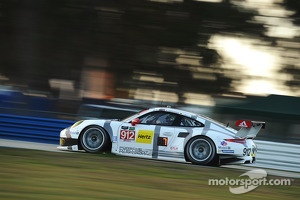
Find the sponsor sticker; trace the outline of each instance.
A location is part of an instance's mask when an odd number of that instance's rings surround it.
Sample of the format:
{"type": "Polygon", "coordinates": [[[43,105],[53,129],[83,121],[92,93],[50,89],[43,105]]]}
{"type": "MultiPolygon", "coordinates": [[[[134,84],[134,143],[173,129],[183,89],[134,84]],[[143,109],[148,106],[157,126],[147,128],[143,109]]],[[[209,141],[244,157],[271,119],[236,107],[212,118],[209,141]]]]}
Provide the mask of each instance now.
{"type": "Polygon", "coordinates": [[[154,131],[150,130],[140,130],[139,129],[138,134],[136,138],[136,142],[138,143],[151,144],[153,139],[154,131]]]}
{"type": "Polygon", "coordinates": [[[170,149],[172,151],[178,151],[178,147],[176,146],[171,146],[170,149]]]}
{"type": "Polygon", "coordinates": [[[234,150],[222,150],[222,153],[234,153],[234,150]]]}
{"type": "Polygon", "coordinates": [[[221,144],[221,146],[227,146],[227,142],[226,141],[222,141],[221,144]]]}
{"type": "Polygon", "coordinates": [[[252,124],[252,122],[251,121],[243,120],[237,120],[236,123],[237,128],[238,127],[251,128],[252,124]]]}
{"type": "Polygon", "coordinates": [[[218,146],[218,149],[227,150],[231,149],[231,147],[229,146],[218,146]]]}

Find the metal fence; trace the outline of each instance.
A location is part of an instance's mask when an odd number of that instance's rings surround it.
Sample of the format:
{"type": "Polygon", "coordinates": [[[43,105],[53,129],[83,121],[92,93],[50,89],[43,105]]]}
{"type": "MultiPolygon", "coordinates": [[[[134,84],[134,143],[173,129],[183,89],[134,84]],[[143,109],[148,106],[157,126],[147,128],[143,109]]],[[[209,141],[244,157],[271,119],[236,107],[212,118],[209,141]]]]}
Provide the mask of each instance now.
{"type": "Polygon", "coordinates": [[[6,139],[13,139],[17,140],[30,141],[57,144],[59,143],[59,134],[61,130],[73,124],[75,122],[71,120],[66,120],[50,118],[33,117],[29,116],[24,116],[8,114],[0,114],[0,137],[6,139]]]}
{"type": "Polygon", "coordinates": [[[255,164],[256,167],[275,169],[290,171],[296,172],[300,172],[300,145],[293,144],[283,143],[255,140],[258,149],[257,160],[255,164]]]}

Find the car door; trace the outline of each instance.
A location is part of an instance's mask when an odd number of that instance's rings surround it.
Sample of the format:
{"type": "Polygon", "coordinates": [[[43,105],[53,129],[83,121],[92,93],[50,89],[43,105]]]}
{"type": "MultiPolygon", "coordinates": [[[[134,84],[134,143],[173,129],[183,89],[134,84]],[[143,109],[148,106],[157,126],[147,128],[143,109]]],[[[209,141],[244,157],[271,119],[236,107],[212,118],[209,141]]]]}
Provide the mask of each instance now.
{"type": "Polygon", "coordinates": [[[123,154],[130,156],[141,157],[152,157],[154,135],[155,125],[150,125],[138,124],[134,126],[131,125],[131,123],[125,123],[120,126],[120,128],[118,132],[118,153],[123,154]]]}
{"type": "Polygon", "coordinates": [[[170,140],[174,134],[174,128],[172,124],[175,119],[175,114],[159,111],[148,113],[140,117],[140,122],[134,126],[130,123],[125,123],[120,126],[120,130],[118,132],[118,152],[121,154],[126,154],[132,156],[141,157],[145,157],[158,158],[158,151],[163,151],[168,145],[170,140]]]}

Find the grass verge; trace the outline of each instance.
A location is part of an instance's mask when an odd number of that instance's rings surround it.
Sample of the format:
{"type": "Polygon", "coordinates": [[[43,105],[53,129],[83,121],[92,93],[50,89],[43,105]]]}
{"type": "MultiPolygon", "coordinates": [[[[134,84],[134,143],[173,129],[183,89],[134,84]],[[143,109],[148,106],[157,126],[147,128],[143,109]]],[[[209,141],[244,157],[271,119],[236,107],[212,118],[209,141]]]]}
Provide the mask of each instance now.
{"type": "MultiPolygon", "coordinates": [[[[0,178],[0,199],[31,199],[62,199],[66,200],[71,199],[112,199],[132,200],[137,199],[192,199],[231,199],[233,198],[244,199],[299,199],[300,191],[299,179],[294,179],[291,186],[259,186],[254,190],[241,195],[235,195],[230,193],[229,186],[208,186],[208,179],[237,179],[244,171],[220,168],[195,166],[194,165],[139,159],[126,157],[122,157],[110,154],[65,153],[38,151],[32,150],[5,148],[0,148],[0,161],[1,165],[0,178]]],[[[268,179],[280,177],[268,176],[268,179]]]]}

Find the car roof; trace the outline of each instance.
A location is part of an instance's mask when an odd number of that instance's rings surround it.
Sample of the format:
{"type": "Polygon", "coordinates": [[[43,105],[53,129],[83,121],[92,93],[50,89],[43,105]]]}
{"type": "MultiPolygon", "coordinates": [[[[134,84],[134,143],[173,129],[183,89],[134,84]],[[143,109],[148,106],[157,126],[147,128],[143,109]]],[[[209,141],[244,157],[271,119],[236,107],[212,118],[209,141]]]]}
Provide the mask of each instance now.
{"type": "Polygon", "coordinates": [[[202,120],[207,120],[215,124],[222,125],[220,126],[225,126],[224,124],[211,118],[207,116],[191,112],[169,107],[156,107],[154,108],[150,108],[147,112],[157,111],[161,111],[170,112],[185,116],[190,118],[197,119],[201,121],[202,120]]]}
{"type": "Polygon", "coordinates": [[[156,108],[151,108],[150,107],[149,112],[152,111],[162,111],[175,113],[181,115],[182,115],[193,118],[200,117],[200,115],[198,114],[187,111],[182,110],[174,108],[168,107],[154,107],[156,108]]]}

